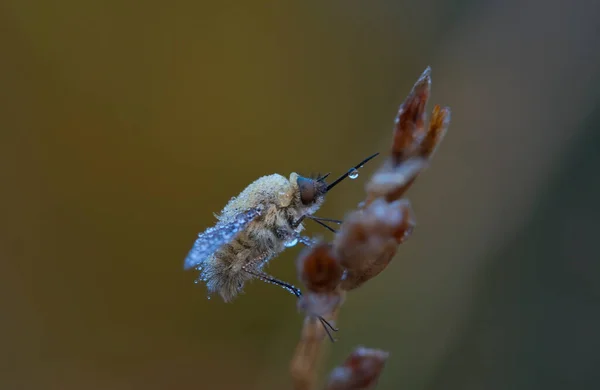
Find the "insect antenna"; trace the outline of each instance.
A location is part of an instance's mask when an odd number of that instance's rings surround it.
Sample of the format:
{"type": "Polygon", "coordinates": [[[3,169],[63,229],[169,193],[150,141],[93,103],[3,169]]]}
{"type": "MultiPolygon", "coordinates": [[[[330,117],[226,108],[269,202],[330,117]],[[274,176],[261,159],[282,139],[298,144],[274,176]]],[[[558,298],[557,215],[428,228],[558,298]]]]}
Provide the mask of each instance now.
{"type": "Polygon", "coordinates": [[[380,153],[375,153],[375,154],[367,158],[349,170],[333,182],[327,186],[326,191],[327,192],[330,190],[346,178],[353,172],[363,167],[363,165],[378,155],[380,153]]]}
{"type": "Polygon", "coordinates": [[[316,180],[319,181],[324,181],[330,174],[330,172],[326,174],[318,177],[317,178],[316,180]]]}

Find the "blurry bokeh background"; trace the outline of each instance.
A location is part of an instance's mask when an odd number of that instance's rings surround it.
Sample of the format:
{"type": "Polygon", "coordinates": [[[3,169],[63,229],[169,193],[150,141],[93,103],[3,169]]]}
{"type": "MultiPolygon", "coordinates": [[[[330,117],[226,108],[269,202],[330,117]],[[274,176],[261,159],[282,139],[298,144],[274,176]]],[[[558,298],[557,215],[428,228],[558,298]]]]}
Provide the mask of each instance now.
{"type": "MultiPolygon", "coordinates": [[[[302,323],[293,298],[274,286],[255,282],[232,304],[206,299],[205,287],[193,284],[194,274],[182,271],[182,262],[197,233],[215,222],[213,214],[255,178],[270,173],[342,172],[369,154],[388,148],[395,111],[427,64],[433,67],[432,101],[453,108],[451,129],[429,168],[409,193],[419,225],[389,268],[376,279],[350,295],[341,315],[339,341],[330,351],[326,367],[331,368],[359,344],[386,349],[392,353],[380,389],[600,389],[600,252],[597,244],[600,216],[600,23],[600,2],[555,0],[258,2],[146,1],[3,0],[0,4],[0,305],[0,389],[288,389],[287,368],[302,323]]],[[[365,178],[378,164],[371,165],[356,180],[346,182],[333,192],[319,215],[338,219],[362,198],[365,178]]],[[[294,260],[301,247],[294,247],[271,263],[270,273],[295,283],[294,260]]],[[[315,224],[309,232],[328,235],[315,224]]]]}

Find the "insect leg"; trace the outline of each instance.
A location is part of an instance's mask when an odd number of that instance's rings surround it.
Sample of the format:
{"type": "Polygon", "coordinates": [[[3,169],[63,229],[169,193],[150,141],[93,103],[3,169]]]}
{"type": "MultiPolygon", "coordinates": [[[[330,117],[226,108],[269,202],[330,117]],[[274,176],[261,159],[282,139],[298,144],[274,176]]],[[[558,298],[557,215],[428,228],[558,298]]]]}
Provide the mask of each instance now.
{"type": "Polygon", "coordinates": [[[306,218],[314,221],[325,228],[334,233],[337,233],[337,231],[324,223],[325,222],[340,224],[342,223],[342,221],[333,219],[326,218],[322,218],[309,215],[302,215],[297,221],[292,224],[292,226],[294,229],[302,223],[302,221],[306,218]]]}
{"type": "Polygon", "coordinates": [[[334,234],[338,232],[337,231],[326,224],[319,219],[315,218],[307,217],[311,220],[312,220],[325,228],[330,231],[334,233],[334,234]]]}
{"type": "MultiPolygon", "coordinates": [[[[242,268],[246,272],[262,281],[280,286],[293,294],[298,298],[302,297],[302,293],[299,289],[292,285],[288,283],[275,278],[262,271],[259,271],[252,269],[252,265],[257,263],[252,262],[242,268]]],[[[336,332],[339,330],[321,316],[317,316],[318,320],[320,321],[324,328],[331,342],[336,342],[332,335],[330,331],[336,332]]]]}
{"type": "Polygon", "coordinates": [[[301,224],[306,217],[306,213],[305,215],[303,215],[297,220],[292,224],[292,228],[295,229],[301,224]]]}
{"type": "Polygon", "coordinates": [[[324,218],[314,216],[310,215],[312,216],[307,216],[305,217],[316,221],[327,222],[338,224],[342,224],[343,222],[344,221],[334,219],[324,218]]]}
{"type": "Polygon", "coordinates": [[[243,270],[253,276],[264,282],[270,283],[281,287],[285,289],[289,292],[293,294],[297,297],[303,296],[300,290],[294,286],[288,283],[275,278],[262,271],[255,270],[252,266],[253,263],[251,263],[243,267],[243,270]]]}

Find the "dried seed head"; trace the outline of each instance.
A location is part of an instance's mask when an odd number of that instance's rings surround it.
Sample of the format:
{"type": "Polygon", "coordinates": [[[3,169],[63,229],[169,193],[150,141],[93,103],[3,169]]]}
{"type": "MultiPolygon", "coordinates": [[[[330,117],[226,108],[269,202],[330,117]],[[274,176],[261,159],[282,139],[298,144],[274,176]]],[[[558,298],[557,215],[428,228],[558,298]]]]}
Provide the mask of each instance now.
{"type": "Polygon", "coordinates": [[[410,188],[433,154],[448,129],[450,118],[450,109],[435,105],[431,120],[427,129],[425,127],[426,119],[425,108],[430,94],[431,86],[430,68],[428,67],[417,81],[409,94],[398,110],[394,125],[391,155],[368,183],[366,205],[370,203],[376,198],[382,196],[391,201],[398,199],[410,188]]]}
{"type": "Polygon", "coordinates": [[[400,200],[390,203],[379,197],[363,210],[351,213],[346,219],[333,242],[333,248],[335,255],[345,269],[344,277],[341,285],[344,290],[350,290],[358,287],[381,272],[389,263],[396,252],[399,242],[404,241],[412,231],[415,224],[409,202],[408,200],[400,200]]]}
{"type": "Polygon", "coordinates": [[[299,278],[305,285],[309,291],[319,293],[328,293],[334,291],[341,281],[343,270],[338,258],[333,254],[331,243],[319,243],[309,248],[306,248],[297,261],[297,267],[299,278]]]}
{"type": "Polygon", "coordinates": [[[385,351],[360,347],[352,353],[342,365],[333,370],[329,378],[327,390],[361,390],[373,388],[376,384],[384,367],[389,354],[385,351]]]}

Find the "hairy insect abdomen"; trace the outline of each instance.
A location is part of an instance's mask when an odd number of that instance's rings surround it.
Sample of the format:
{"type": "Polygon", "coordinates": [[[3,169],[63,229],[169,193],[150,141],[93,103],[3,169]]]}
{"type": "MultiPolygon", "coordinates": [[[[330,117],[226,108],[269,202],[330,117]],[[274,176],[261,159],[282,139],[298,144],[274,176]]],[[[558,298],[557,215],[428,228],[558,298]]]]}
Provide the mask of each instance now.
{"type": "Polygon", "coordinates": [[[301,231],[302,225],[293,230],[290,222],[297,218],[297,212],[291,209],[279,207],[271,203],[266,209],[261,217],[252,223],[233,240],[222,247],[203,263],[201,277],[206,283],[210,293],[217,292],[227,302],[232,300],[242,289],[246,281],[252,279],[253,275],[245,271],[244,267],[256,271],[261,271],[271,258],[277,255],[285,249],[285,243],[293,238],[295,233],[301,231]]]}

